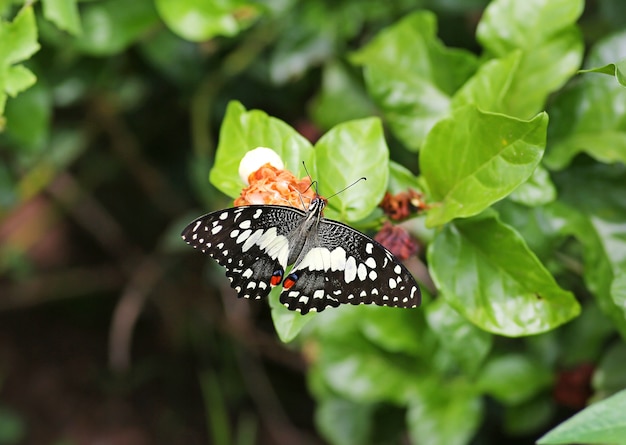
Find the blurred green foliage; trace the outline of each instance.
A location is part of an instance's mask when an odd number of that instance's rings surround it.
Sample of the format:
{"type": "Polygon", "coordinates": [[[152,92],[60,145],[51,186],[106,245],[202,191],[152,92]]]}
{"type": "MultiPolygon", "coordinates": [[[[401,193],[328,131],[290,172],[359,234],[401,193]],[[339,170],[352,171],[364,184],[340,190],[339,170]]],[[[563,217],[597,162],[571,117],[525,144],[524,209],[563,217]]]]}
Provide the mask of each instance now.
{"type": "MultiPolygon", "coordinates": [[[[0,0],[0,268],[6,308],[42,304],[56,298],[114,290],[122,294],[111,328],[112,347],[129,344],[129,334],[116,323],[131,295],[142,295],[129,325],[162,280],[175,289],[169,296],[193,292],[178,283],[192,275],[168,264],[184,250],[175,237],[184,223],[200,211],[229,205],[223,195],[237,196],[243,185],[236,172],[245,152],[260,145],[274,148],[292,171],[303,177],[302,161],[327,195],[366,175],[368,180],[332,199],[326,215],[365,230],[378,227],[384,218],[377,206],[386,191],[420,190],[430,207],[403,224],[424,246],[422,280],[424,303],[419,310],[402,310],[374,307],[343,307],[303,317],[279,305],[277,289],[270,296],[271,317],[278,337],[307,360],[306,379],[315,403],[316,433],[333,445],[408,443],[435,445],[532,443],[590,399],[597,403],[543,437],[540,443],[618,443],[623,435],[622,392],[603,400],[626,386],[622,372],[626,334],[626,114],[624,3],[618,0],[432,1],[175,0],[44,0],[40,3],[0,0]],[[33,250],[50,232],[58,221],[70,219],[96,244],[75,256],[63,249],[37,255],[33,250]],[[83,267],[95,257],[112,260],[123,277],[98,270],[28,294],[25,284],[45,272],[83,267]],[[574,384],[563,376],[591,365],[592,374],[574,384]],[[23,214],[30,203],[39,210],[23,214]]],[[[257,420],[233,415],[228,397],[241,397],[232,384],[231,362],[249,363],[227,338],[241,338],[238,322],[251,329],[262,316],[244,323],[228,304],[207,303],[199,334],[184,333],[185,309],[170,299],[154,299],[173,336],[190,337],[196,354],[229,363],[220,369],[203,362],[198,372],[209,437],[216,443],[261,443],[257,420]],[[209,354],[202,342],[211,336],[209,354]]],[[[2,436],[10,443],[28,428],[12,410],[1,411],[2,436]]],[[[222,273],[211,264],[193,273],[217,295],[225,288],[222,273]]],[[[272,399],[253,393],[261,425],[273,429],[262,404],[272,399]]],[[[110,357],[113,367],[128,365],[124,352],[110,357]]],[[[201,296],[210,292],[196,284],[193,290],[201,296]]]]}

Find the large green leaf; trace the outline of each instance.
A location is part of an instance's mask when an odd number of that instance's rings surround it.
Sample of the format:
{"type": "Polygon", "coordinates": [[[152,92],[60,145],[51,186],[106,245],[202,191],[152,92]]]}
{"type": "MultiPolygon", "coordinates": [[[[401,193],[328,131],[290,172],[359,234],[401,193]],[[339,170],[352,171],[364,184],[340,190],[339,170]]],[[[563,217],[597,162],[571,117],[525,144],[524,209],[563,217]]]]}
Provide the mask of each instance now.
{"type": "Polygon", "coordinates": [[[359,182],[331,199],[325,213],[328,217],[345,221],[357,221],[368,216],[383,198],[387,186],[389,171],[389,152],[384,137],[381,122],[376,118],[366,118],[337,125],[319,139],[315,146],[316,167],[320,178],[320,192],[328,196],[339,191],[361,177],[366,177],[366,181],[359,182]]]}
{"type": "Polygon", "coordinates": [[[580,307],[572,294],[560,288],[553,278],[514,229],[501,223],[490,211],[474,218],[458,221],[443,228],[429,247],[428,256],[432,277],[441,293],[456,310],[484,330],[507,336],[519,336],[535,334],[553,329],[578,315],[580,307]]]}
{"type": "Polygon", "coordinates": [[[428,211],[427,222],[430,226],[440,225],[455,218],[476,215],[495,202],[505,197],[530,177],[541,159],[544,147],[548,117],[543,112],[530,121],[524,121],[498,114],[484,113],[471,105],[457,110],[448,118],[439,122],[431,131],[420,154],[420,167],[433,199],[439,202],[428,211]]]}
{"type": "Polygon", "coordinates": [[[501,58],[520,50],[514,72],[507,77],[504,63],[494,70],[509,79],[503,94],[506,113],[522,118],[529,118],[541,110],[549,94],[563,85],[577,70],[582,59],[583,45],[581,34],[575,24],[583,9],[585,3],[581,0],[533,0],[521,2],[513,0],[494,0],[486,9],[477,30],[477,37],[490,55],[501,58]]]}
{"type": "Polygon", "coordinates": [[[626,417],[624,413],[626,409],[626,389],[613,396],[591,405],[540,438],[537,443],[541,445],[564,444],[605,444],[609,443],[620,444],[626,443],[626,417]]]}
{"type": "MultiPolygon", "coordinates": [[[[561,169],[568,165],[574,156],[583,151],[602,163],[620,162],[626,163],[626,110],[623,105],[626,101],[626,89],[613,79],[606,76],[586,75],[578,83],[558,96],[550,110],[554,120],[549,132],[549,148],[546,153],[545,164],[552,169],[561,169]]],[[[596,66],[626,58],[626,30],[598,42],[591,52],[586,65],[596,66]]]]}
{"type": "Polygon", "coordinates": [[[463,84],[476,68],[476,58],[467,51],[447,48],[436,38],[436,18],[431,12],[420,11],[410,15],[383,31],[366,46],[353,55],[352,61],[364,67],[365,77],[368,90],[383,112],[385,118],[394,132],[408,148],[416,150],[421,146],[427,134],[434,124],[448,113],[450,99],[454,92],[463,84]]]}
{"type": "Polygon", "coordinates": [[[234,36],[247,27],[258,17],[260,9],[257,3],[241,0],[204,1],[200,0],[156,0],[155,4],[161,17],[170,29],[185,39],[198,42],[208,40],[217,36],[234,36]]]}
{"type": "Polygon", "coordinates": [[[412,443],[423,445],[467,445],[480,425],[483,409],[481,399],[466,382],[460,380],[449,382],[441,382],[425,380],[420,386],[420,390],[411,398],[407,415],[407,422],[412,443]]]}
{"type": "Polygon", "coordinates": [[[258,110],[247,111],[239,102],[234,101],[229,104],[221,128],[215,162],[210,174],[210,179],[213,185],[229,196],[234,197],[238,196],[245,185],[239,177],[238,169],[240,161],[247,152],[259,146],[271,148],[281,157],[287,169],[300,177],[304,175],[302,163],[304,161],[312,176],[316,177],[316,168],[313,162],[313,152],[311,144],[294,129],[279,119],[268,116],[265,112],[258,110]]]}

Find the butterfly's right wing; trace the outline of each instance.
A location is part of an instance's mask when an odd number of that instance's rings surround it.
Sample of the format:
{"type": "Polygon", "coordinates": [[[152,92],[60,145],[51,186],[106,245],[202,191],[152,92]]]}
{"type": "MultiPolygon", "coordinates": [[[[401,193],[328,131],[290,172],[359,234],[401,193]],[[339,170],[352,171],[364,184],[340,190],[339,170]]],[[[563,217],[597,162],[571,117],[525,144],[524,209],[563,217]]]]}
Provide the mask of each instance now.
{"type": "Polygon", "coordinates": [[[342,223],[324,218],[319,225],[319,235],[315,246],[307,252],[299,263],[294,266],[285,280],[279,301],[289,308],[305,314],[310,311],[323,311],[327,306],[336,307],[342,304],[375,304],[383,306],[410,308],[419,306],[421,302],[421,294],[415,279],[402,263],[390,252],[380,244],[366,235],[342,223]]]}
{"type": "Polygon", "coordinates": [[[253,205],[225,209],[202,216],[190,223],[183,231],[181,235],[184,240],[193,247],[207,253],[221,265],[226,268],[226,274],[239,297],[257,299],[268,296],[272,286],[279,283],[287,266],[290,248],[287,236],[300,222],[305,213],[301,210],[292,207],[268,205],[253,205]],[[272,275],[278,276],[272,281],[272,275]]]}

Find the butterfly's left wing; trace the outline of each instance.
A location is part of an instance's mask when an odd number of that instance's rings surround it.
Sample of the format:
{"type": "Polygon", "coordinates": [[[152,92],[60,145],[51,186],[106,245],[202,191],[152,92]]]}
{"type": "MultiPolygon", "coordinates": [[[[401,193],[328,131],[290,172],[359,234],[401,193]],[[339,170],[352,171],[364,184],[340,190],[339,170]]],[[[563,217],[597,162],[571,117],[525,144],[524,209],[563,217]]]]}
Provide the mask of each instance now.
{"type": "Polygon", "coordinates": [[[207,253],[221,265],[226,268],[226,274],[239,297],[259,299],[268,295],[272,287],[280,282],[286,269],[290,250],[289,241],[287,235],[299,224],[305,213],[298,209],[285,206],[263,205],[253,205],[225,209],[205,215],[191,222],[183,231],[181,235],[184,240],[193,247],[207,253]]]}
{"type": "Polygon", "coordinates": [[[421,302],[420,290],[414,278],[402,263],[390,252],[378,242],[350,227],[339,222],[322,218],[320,222],[317,245],[310,249],[298,264],[296,264],[284,281],[280,301],[291,310],[295,310],[304,314],[310,311],[322,311],[327,306],[336,307],[343,303],[358,304],[368,304],[372,303],[383,306],[391,306],[408,308],[417,307],[421,302]]]}

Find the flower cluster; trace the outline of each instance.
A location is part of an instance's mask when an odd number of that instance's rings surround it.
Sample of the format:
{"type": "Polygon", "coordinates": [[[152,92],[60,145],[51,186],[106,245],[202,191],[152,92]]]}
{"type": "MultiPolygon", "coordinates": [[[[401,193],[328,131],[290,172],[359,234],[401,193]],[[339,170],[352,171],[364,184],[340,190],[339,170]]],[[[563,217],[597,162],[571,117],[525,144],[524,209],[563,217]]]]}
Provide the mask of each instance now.
{"type": "Polygon", "coordinates": [[[268,163],[266,163],[248,176],[248,180],[249,186],[243,189],[239,197],[235,200],[234,205],[237,206],[257,204],[268,204],[283,205],[301,208],[303,200],[307,201],[315,197],[315,193],[311,186],[311,182],[310,178],[297,179],[292,173],[286,170],[279,169],[268,163]]]}

